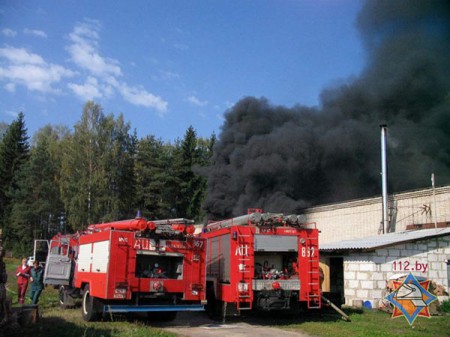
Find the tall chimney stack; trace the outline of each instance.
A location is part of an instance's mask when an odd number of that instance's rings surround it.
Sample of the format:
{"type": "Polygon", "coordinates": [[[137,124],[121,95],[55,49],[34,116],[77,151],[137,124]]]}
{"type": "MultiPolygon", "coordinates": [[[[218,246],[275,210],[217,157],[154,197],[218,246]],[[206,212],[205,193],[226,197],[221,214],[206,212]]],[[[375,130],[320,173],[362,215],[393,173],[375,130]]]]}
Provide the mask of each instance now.
{"type": "Polygon", "coordinates": [[[387,234],[389,230],[388,215],[388,201],[387,178],[387,125],[380,125],[381,131],[381,165],[382,187],[382,216],[383,234],[387,234]]]}

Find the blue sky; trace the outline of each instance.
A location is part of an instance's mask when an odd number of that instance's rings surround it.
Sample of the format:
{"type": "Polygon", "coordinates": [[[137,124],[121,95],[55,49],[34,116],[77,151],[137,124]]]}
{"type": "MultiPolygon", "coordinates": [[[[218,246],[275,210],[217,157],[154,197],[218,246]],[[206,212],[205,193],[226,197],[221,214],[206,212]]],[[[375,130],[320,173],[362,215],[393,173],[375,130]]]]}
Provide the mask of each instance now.
{"type": "Polygon", "coordinates": [[[2,0],[0,4],[0,121],[8,123],[14,120],[19,112],[24,112],[29,136],[46,124],[72,126],[79,121],[85,101],[91,99],[102,106],[105,114],[122,114],[141,138],[151,134],[168,142],[182,137],[191,124],[199,136],[208,137],[214,132],[219,135],[224,112],[244,96],[266,97],[272,104],[290,107],[298,104],[309,106],[318,105],[320,92],[327,86],[360,73],[364,65],[364,54],[355,24],[356,17],[362,5],[360,0],[197,0],[160,0],[109,1],[99,0],[34,1],[2,0]]]}

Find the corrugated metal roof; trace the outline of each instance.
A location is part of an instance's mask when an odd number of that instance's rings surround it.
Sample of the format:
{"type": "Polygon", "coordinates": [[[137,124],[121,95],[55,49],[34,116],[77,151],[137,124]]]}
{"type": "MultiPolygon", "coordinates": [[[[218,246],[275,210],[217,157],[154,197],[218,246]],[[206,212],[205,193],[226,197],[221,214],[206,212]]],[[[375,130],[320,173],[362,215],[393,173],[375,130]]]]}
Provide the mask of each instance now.
{"type": "Polygon", "coordinates": [[[362,249],[369,250],[401,243],[406,242],[450,234],[450,226],[445,228],[419,230],[413,230],[400,232],[390,233],[383,235],[372,236],[359,239],[347,240],[323,244],[319,244],[319,249],[328,251],[337,250],[349,250],[362,249]]]}

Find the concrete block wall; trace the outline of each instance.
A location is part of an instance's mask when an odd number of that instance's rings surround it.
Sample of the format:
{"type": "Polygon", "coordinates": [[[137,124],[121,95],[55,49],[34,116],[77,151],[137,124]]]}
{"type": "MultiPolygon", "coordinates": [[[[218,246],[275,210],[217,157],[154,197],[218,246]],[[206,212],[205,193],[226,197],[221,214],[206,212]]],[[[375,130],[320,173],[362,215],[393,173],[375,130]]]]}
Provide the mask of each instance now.
{"type": "Polygon", "coordinates": [[[411,272],[416,276],[422,276],[445,287],[449,291],[447,268],[447,261],[450,260],[450,235],[442,237],[434,238],[403,244],[396,245],[371,252],[363,253],[351,253],[347,256],[344,256],[344,296],[346,305],[354,305],[363,301],[369,301],[373,308],[377,307],[380,300],[384,298],[387,294],[386,289],[387,282],[391,276],[398,274],[408,274],[411,272]]]}
{"type": "MultiPolygon", "coordinates": [[[[379,234],[382,212],[382,201],[381,197],[376,197],[328,205],[314,207],[302,210],[308,222],[316,222],[321,232],[320,237],[320,242],[325,243],[360,238],[379,234]]],[[[405,230],[407,225],[416,224],[434,223],[436,217],[437,222],[450,222],[450,186],[436,188],[433,195],[432,189],[427,189],[390,195],[390,211],[392,215],[392,224],[396,232],[405,230]]]]}

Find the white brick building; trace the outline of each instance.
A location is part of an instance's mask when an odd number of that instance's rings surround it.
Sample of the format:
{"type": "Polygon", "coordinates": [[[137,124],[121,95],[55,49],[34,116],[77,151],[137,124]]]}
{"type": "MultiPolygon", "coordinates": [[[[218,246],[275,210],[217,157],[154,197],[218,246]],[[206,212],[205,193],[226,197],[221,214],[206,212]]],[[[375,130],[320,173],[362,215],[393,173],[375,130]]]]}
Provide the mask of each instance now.
{"type": "Polygon", "coordinates": [[[374,306],[386,295],[386,283],[393,276],[411,272],[416,276],[427,278],[449,290],[450,282],[450,186],[434,189],[430,189],[394,194],[389,197],[389,222],[391,233],[383,235],[381,230],[382,206],[381,197],[364,199],[329,205],[315,207],[304,210],[308,222],[316,222],[320,232],[320,243],[322,267],[325,275],[322,290],[340,293],[346,306],[364,303],[374,306]]]}
{"type": "Polygon", "coordinates": [[[327,262],[333,262],[333,256],[342,256],[342,289],[330,288],[330,290],[343,292],[343,296],[347,305],[354,305],[358,303],[369,302],[372,307],[376,306],[382,298],[386,296],[386,291],[387,280],[399,275],[412,273],[416,276],[428,279],[447,288],[449,287],[450,234],[450,227],[445,228],[430,229],[393,233],[360,239],[343,241],[321,245],[322,260],[326,268],[327,262]]]}

